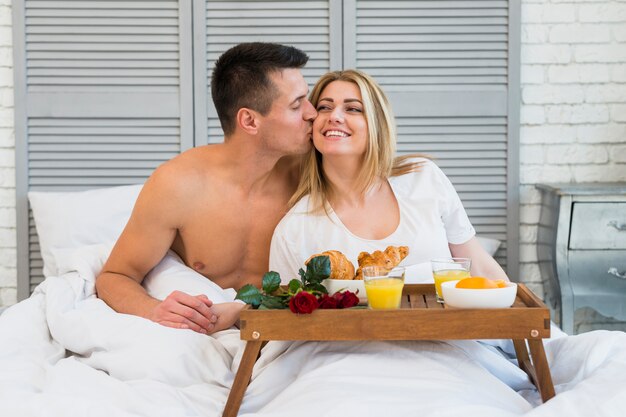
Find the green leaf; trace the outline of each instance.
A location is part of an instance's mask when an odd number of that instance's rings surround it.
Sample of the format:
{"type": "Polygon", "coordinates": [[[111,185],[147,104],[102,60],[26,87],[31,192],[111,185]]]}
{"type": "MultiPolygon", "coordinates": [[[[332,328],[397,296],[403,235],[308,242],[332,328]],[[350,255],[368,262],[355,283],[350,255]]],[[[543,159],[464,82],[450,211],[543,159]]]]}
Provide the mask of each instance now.
{"type": "Polygon", "coordinates": [[[236,295],[235,299],[241,300],[248,304],[252,305],[254,308],[258,308],[262,301],[262,295],[258,288],[251,284],[247,284],[240,288],[236,295]]]}
{"type": "Polygon", "coordinates": [[[262,281],[262,285],[263,291],[267,294],[271,294],[279,288],[281,280],[280,276],[277,272],[271,271],[264,274],[262,281]]]}
{"type": "Polygon", "coordinates": [[[295,294],[302,286],[302,282],[296,279],[292,279],[289,283],[288,288],[290,293],[295,294]]]}
{"type": "Polygon", "coordinates": [[[268,309],[282,309],[286,308],[285,304],[282,298],[280,297],[273,296],[269,295],[263,295],[262,298],[261,307],[259,308],[268,309]]]}
{"type": "Polygon", "coordinates": [[[300,268],[298,272],[299,275],[302,282],[304,283],[306,279],[306,274],[304,270],[305,269],[300,268]]]}
{"type": "Polygon", "coordinates": [[[284,301],[286,299],[288,300],[289,299],[291,295],[286,291],[282,292],[280,292],[276,294],[273,294],[273,296],[281,298],[284,301]]]}
{"type": "Polygon", "coordinates": [[[305,275],[306,280],[302,279],[305,286],[312,284],[318,284],[322,281],[330,276],[331,269],[329,256],[324,255],[322,256],[318,256],[310,260],[307,265],[307,269],[305,275]]]}
{"type": "Polygon", "coordinates": [[[312,292],[316,292],[324,294],[328,294],[328,292],[325,286],[321,284],[317,283],[313,283],[308,285],[304,288],[307,291],[312,292]]]}

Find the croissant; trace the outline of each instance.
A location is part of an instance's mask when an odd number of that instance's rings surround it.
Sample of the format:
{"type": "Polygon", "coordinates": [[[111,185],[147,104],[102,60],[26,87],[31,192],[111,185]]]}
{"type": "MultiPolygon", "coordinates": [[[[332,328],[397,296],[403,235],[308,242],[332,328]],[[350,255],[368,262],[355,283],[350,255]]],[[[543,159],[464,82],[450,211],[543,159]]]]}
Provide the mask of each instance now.
{"type": "Polygon", "coordinates": [[[311,259],[318,256],[329,256],[331,267],[330,279],[349,280],[354,279],[355,273],[354,265],[352,264],[342,252],[334,250],[329,250],[318,254],[312,255],[304,264],[308,264],[311,259]]]}
{"type": "Polygon", "coordinates": [[[354,279],[363,280],[362,268],[366,266],[380,266],[391,269],[397,266],[409,253],[409,248],[406,246],[388,246],[384,252],[378,250],[371,253],[365,252],[361,252],[358,257],[358,268],[354,279]]]}

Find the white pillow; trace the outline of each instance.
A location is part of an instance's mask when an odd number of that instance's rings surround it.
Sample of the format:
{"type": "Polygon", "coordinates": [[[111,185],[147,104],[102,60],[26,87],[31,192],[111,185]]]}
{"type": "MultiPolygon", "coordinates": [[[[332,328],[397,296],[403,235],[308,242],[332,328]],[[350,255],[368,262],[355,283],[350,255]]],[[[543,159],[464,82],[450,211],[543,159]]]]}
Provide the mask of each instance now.
{"type": "Polygon", "coordinates": [[[482,247],[492,256],[494,256],[498,249],[501,243],[499,240],[480,236],[477,236],[477,238],[482,247]]]}
{"type": "Polygon", "coordinates": [[[58,275],[57,266],[52,251],[58,249],[78,248],[87,245],[116,241],[128,221],[142,184],[104,188],[78,192],[43,192],[30,191],[28,196],[33,213],[43,261],[43,273],[45,277],[58,275]]]}
{"type": "Polygon", "coordinates": [[[86,281],[95,282],[96,278],[100,273],[111,252],[115,242],[110,242],[91,245],[86,245],[79,248],[52,248],[52,252],[59,276],[72,271],[78,272],[86,281]]]}
{"type": "Polygon", "coordinates": [[[204,294],[216,304],[233,301],[236,294],[235,290],[231,288],[223,289],[212,281],[185,265],[178,255],[172,251],[168,251],[168,253],[162,261],[150,271],[142,283],[148,294],[157,299],[162,300],[166,298],[170,293],[176,290],[192,295],[204,294]]]}

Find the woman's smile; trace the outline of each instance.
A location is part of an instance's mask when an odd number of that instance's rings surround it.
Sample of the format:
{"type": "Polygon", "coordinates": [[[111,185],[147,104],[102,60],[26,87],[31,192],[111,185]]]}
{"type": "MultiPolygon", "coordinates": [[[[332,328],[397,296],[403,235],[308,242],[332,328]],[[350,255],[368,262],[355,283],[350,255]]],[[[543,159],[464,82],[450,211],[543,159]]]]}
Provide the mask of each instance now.
{"type": "Polygon", "coordinates": [[[323,131],[323,136],[328,140],[339,140],[343,139],[348,138],[352,135],[342,130],[336,129],[331,129],[324,132],[323,131]]]}

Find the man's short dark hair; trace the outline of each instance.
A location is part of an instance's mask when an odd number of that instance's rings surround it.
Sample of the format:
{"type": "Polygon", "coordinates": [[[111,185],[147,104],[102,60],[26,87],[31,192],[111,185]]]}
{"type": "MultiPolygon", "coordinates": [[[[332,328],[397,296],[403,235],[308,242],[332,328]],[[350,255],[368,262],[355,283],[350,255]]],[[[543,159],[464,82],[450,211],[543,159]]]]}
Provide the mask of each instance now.
{"type": "Polygon", "coordinates": [[[307,54],[294,47],[271,43],[255,42],[253,43],[243,43],[231,48],[222,54],[216,62],[212,73],[211,88],[212,97],[223,130],[226,135],[232,134],[235,129],[235,120],[238,110],[243,107],[249,108],[265,115],[270,109],[273,101],[278,95],[277,89],[268,74],[288,68],[301,68],[306,64],[309,58],[307,54]]]}

